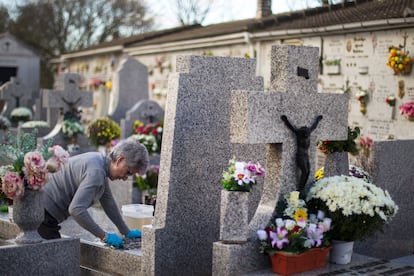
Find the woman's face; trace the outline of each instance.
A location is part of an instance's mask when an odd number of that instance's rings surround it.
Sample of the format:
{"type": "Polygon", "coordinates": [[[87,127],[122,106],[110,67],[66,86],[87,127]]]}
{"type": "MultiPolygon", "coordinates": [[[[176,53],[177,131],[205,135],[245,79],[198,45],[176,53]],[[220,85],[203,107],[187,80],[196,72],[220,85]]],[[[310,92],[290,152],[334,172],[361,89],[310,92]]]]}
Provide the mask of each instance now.
{"type": "Polygon", "coordinates": [[[126,159],[122,156],[111,162],[110,169],[110,174],[109,178],[112,180],[122,179],[123,181],[127,180],[129,176],[136,174],[136,172],[129,168],[128,167],[126,163],[126,159]]]}

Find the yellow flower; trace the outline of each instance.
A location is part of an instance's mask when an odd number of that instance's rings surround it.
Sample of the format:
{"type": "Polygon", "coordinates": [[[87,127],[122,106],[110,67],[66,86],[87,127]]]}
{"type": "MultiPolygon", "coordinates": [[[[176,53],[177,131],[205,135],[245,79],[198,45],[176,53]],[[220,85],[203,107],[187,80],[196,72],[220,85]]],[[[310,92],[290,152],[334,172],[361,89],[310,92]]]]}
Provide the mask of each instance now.
{"type": "Polygon", "coordinates": [[[304,208],[300,208],[296,210],[294,214],[294,219],[297,223],[300,219],[301,220],[307,221],[308,217],[307,210],[304,208]]]}
{"type": "Polygon", "coordinates": [[[323,178],[324,176],[324,169],[323,167],[319,169],[315,172],[314,180],[315,178],[315,181],[317,181],[323,178]]]}

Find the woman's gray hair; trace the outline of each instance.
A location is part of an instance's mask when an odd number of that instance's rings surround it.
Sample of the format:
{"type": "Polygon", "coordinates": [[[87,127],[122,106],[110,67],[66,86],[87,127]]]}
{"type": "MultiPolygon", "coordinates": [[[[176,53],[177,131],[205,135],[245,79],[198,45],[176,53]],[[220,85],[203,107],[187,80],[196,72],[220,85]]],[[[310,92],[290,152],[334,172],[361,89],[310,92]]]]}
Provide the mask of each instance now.
{"type": "Polygon", "coordinates": [[[109,155],[110,160],[113,161],[122,156],[126,159],[126,164],[130,169],[135,170],[141,175],[145,175],[149,162],[149,156],[146,147],[141,144],[135,140],[129,140],[123,140],[118,143],[111,151],[109,155]]]}

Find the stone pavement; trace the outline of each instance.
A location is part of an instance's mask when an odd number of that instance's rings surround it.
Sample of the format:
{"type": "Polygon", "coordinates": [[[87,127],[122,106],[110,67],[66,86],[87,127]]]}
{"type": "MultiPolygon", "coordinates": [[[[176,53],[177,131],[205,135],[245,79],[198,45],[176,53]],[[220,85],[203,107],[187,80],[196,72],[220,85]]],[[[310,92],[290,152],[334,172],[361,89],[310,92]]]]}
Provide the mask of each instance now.
{"type": "MultiPolygon", "coordinates": [[[[364,275],[369,276],[380,275],[389,276],[410,276],[414,275],[414,255],[406,256],[389,260],[382,260],[354,253],[351,264],[347,265],[337,265],[328,263],[324,268],[297,274],[297,276],[334,276],[338,275],[345,276],[360,276],[364,275]]],[[[69,218],[62,225],[61,233],[66,236],[80,238],[82,244],[86,244],[91,248],[90,251],[93,251],[92,247],[103,248],[104,244],[98,239],[88,232],[80,227],[73,219],[69,218]]],[[[143,256],[140,248],[138,243],[127,243],[127,248],[120,250],[106,250],[105,256],[108,252],[119,253],[119,255],[125,254],[136,257],[130,261],[127,261],[128,258],[122,257],[120,261],[131,262],[131,266],[134,276],[140,266],[134,267],[133,262],[138,257],[143,256]]],[[[90,208],[91,214],[96,221],[100,225],[107,231],[117,232],[116,228],[112,223],[105,215],[102,209],[98,208],[90,208]]],[[[276,275],[269,269],[248,273],[243,276],[256,276],[254,275],[267,276],[276,275]]],[[[7,213],[0,213],[0,227],[4,227],[3,222],[8,221],[7,213]]],[[[108,254],[108,259],[112,258],[108,254]]],[[[123,266],[127,266],[125,263],[123,266]]]]}

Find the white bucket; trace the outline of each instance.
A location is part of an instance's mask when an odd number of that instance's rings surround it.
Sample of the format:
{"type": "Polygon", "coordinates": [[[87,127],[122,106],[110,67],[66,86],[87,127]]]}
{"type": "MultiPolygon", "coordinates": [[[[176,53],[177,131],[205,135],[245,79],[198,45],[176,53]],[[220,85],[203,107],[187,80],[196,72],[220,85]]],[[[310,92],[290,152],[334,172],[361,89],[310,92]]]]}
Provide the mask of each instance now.
{"type": "Polygon", "coordinates": [[[144,225],[152,224],[153,214],[154,210],[154,206],[150,205],[138,204],[130,204],[128,205],[123,205],[121,209],[125,222],[130,229],[137,229],[141,231],[142,231],[143,224],[144,225]]]}

